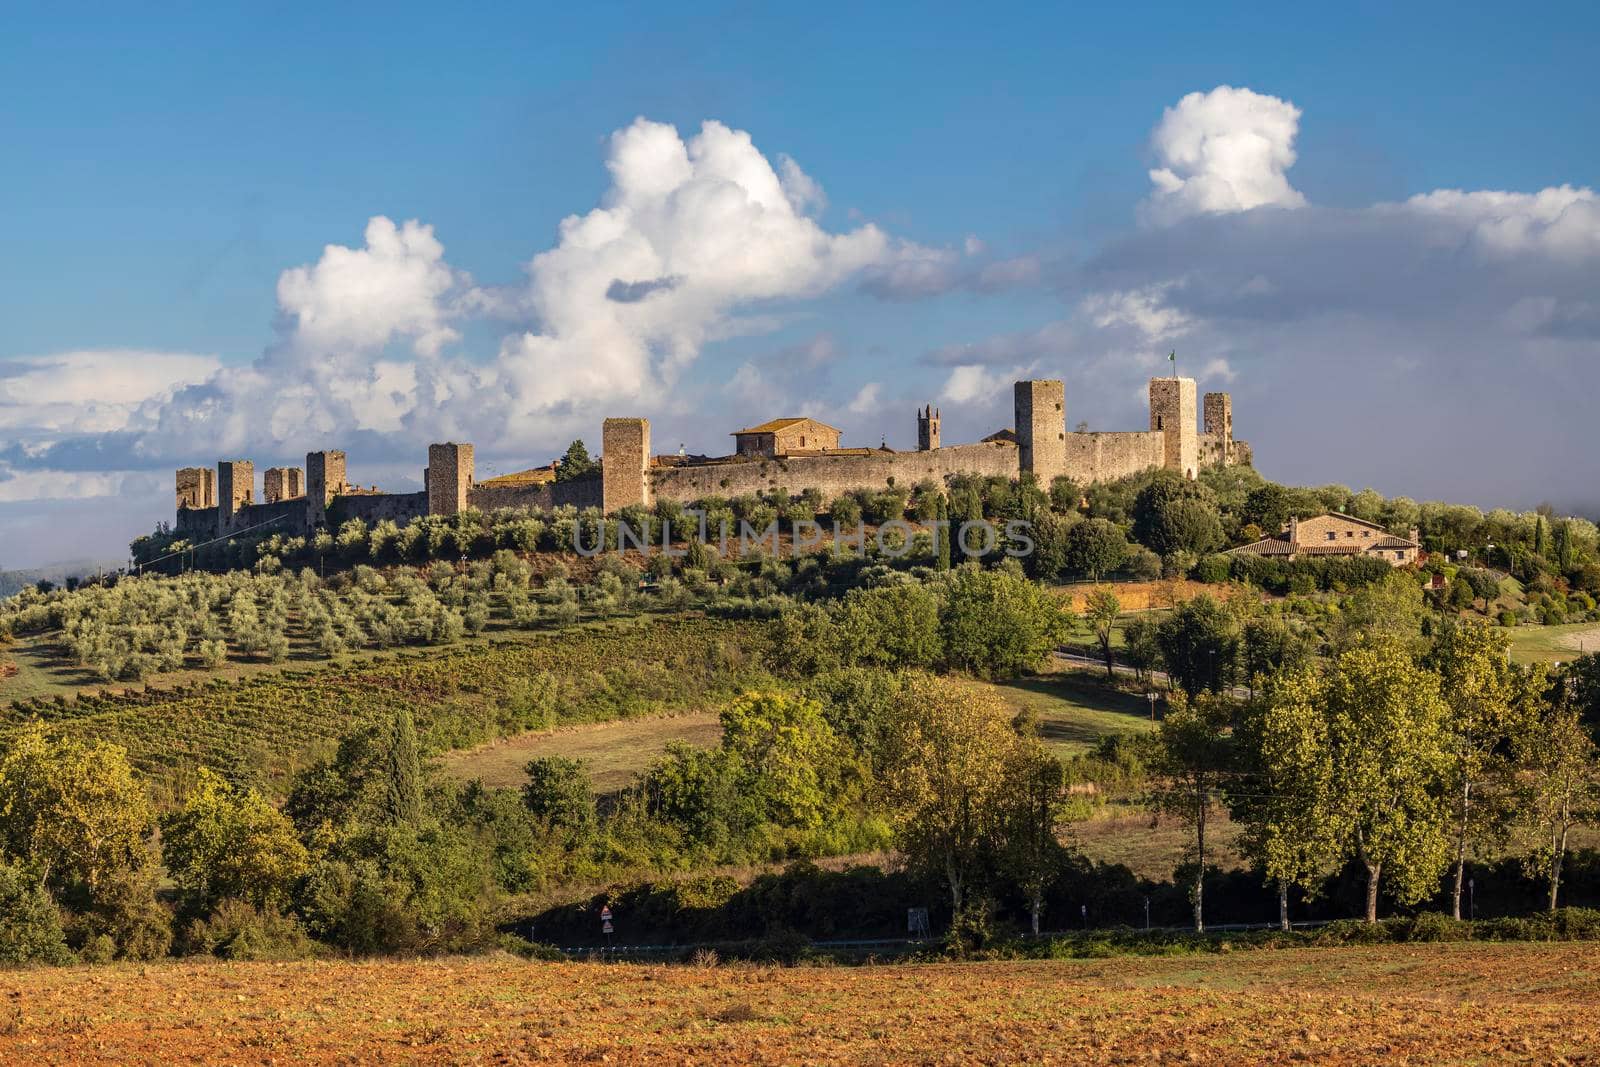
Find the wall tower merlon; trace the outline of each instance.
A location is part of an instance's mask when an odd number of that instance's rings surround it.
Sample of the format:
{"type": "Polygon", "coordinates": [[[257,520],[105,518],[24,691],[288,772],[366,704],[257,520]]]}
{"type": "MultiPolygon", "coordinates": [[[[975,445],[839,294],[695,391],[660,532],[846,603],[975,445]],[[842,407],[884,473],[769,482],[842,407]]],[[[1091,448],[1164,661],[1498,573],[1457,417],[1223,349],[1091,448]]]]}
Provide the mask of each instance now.
{"type": "Polygon", "coordinates": [[[653,501],[649,482],[649,469],[651,449],[649,420],[642,418],[607,418],[603,425],[602,452],[602,508],[607,515],[633,505],[649,506],[653,501]]]}
{"type": "Polygon", "coordinates": [[[1048,486],[1054,478],[1064,473],[1066,468],[1066,420],[1064,384],[1061,380],[1020,380],[1014,384],[1015,431],[1017,439],[1019,473],[1032,473],[1041,485],[1048,486]]]}
{"type": "Polygon", "coordinates": [[[458,514],[467,509],[468,492],[472,488],[475,470],[473,445],[468,443],[444,442],[429,445],[428,475],[426,481],[429,514],[449,516],[458,514]]]}
{"type": "Polygon", "coordinates": [[[1186,477],[1194,477],[1198,472],[1199,450],[1197,418],[1197,386],[1194,378],[1158,377],[1149,381],[1150,415],[1150,430],[1164,434],[1162,467],[1178,471],[1186,477]]]}

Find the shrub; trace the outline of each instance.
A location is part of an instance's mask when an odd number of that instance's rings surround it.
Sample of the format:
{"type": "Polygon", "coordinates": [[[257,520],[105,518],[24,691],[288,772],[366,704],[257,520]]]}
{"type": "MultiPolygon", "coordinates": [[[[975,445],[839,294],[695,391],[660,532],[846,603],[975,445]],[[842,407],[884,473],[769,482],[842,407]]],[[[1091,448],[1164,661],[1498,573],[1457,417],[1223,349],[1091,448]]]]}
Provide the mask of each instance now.
{"type": "Polygon", "coordinates": [[[1193,577],[1196,581],[1208,584],[1218,584],[1228,581],[1231,571],[1231,558],[1217,553],[1202,557],[1194,568],[1193,577]]]}
{"type": "Polygon", "coordinates": [[[296,918],[284,916],[272,908],[259,908],[239,899],[226,899],[209,916],[192,922],[184,933],[183,946],[187,954],[210,955],[234,961],[282,961],[304,959],[314,955],[316,947],[296,918]]]}
{"type": "Polygon", "coordinates": [[[0,862],[0,964],[64,963],[70,960],[58,911],[48,892],[22,867],[0,862]]]}
{"type": "Polygon", "coordinates": [[[1499,625],[1506,628],[1514,628],[1518,623],[1518,619],[1516,613],[1508,608],[1500,612],[1498,617],[1499,625]]]}
{"type": "Polygon", "coordinates": [[[1472,936],[1472,924],[1435,912],[1424,912],[1408,920],[1399,920],[1396,932],[1400,940],[1411,942],[1448,942],[1470,940],[1472,936]]]}

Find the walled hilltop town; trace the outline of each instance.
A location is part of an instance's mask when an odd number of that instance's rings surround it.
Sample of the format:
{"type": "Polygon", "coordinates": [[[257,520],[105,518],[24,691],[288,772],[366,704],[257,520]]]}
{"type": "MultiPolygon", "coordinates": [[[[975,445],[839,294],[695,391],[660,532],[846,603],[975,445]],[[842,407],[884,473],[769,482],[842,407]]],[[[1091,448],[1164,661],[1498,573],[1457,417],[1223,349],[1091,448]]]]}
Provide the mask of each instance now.
{"type": "Polygon", "coordinates": [[[781,487],[796,493],[815,488],[827,499],[844,492],[967,475],[1014,477],[1031,472],[1044,486],[1060,475],[1086,485],[1161,467],[1193,478],[1202,467],[1251,463],[1250,446],[1234,439],[1230,394],[1206,393],[1200,406],[1193,378],[1152,378],[1149,383],[1149,430],[1117,432],[1067,432],[1063,381],[1027,380],[1014,383],[1014,429],[1003,429],[975,443],[947,445],[941,441],[940,412],[930,406],[917,412],[918,450],[840,446],[838,430],[811,418],[781,418],[736,431],[734,453],[718,457],[653,454],[647,418],[608,418],[604,421],[599,472],[565,481],[555,481],[552,466],[476,482],[472,443],[430,444],[422,492],[388,493],[352,485],[347,479],[346,453],[334,450],[307,453],[305,468],[274,467],[264,471],[262,500],[255,499],[255,465],[249,460],[221,460],[215,468],[186,467],[176,472],[177,533],[194,538],[222,537],[269,525],[279,532],[302,535],[352,519],[404,522],[426,515],[450,516],[467,509],[601,507],[608,515],[630,506],[767,492],[781,487]]]}

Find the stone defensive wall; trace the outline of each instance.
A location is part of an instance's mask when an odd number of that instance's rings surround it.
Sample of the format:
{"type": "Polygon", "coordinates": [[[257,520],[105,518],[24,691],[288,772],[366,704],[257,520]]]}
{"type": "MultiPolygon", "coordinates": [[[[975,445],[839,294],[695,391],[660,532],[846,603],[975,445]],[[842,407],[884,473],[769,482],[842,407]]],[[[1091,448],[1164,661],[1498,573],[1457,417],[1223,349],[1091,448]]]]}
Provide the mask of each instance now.
{"type": "Polygon", "coordinates": [[[1097,481],[1113,480],[1163,465],[1165,456],[1166,434],[1159,431],[1068,432],[1065,436],[1065,457],[1063,473],[1081,485],[1097,481]]]}
{"type": "Polygon", "coordinates": [[[524,508],[546,510],[569,505],[582,509],[602,506],[602,478],[597,474],[573,479],[565,482],[554,482],[538,485],[492,486],[488,485],[475,485],[467,491],[469,507],[485,512],[501,508],[524,508]]]}
{"type": "Polygon", "coordinates": [[[265,472],[263,497],[256,497],[254,463],[243,459],[219,461],[215,469],[189,467],[175,472],[176,532],[196,543],[261,527],[262,532],[301,536],[354,519],[402,524],[426,515],[452,516],[468,508],[486,512],[504,508],[547,510],[566,505],[615,512],[629,506],[788,491],[794,495],[814,489],[827,501],[847,492],[940,483],[958,475],[1009,478],[1031,473],[1044,488],[1063,474],[1082,485],[1164,468],[1194,478],[1202,468],[1252,462],[1250,445],[1234,439],[1230,394],[1210,392],[1199,398],[1194,379],[1170,377],[1149,380],[1149,430],[1125,432],[1067,432],[1065,383],[1055,378],[1015,382],[1013,427],[973,444],[942,445],[940,414],[929,406],[918,411],[918,450],[857,448],[804,452],[770,438],[765,453],[710,458],[654,455],[647,418],[606,418],[598,473],[556,482],[554,465],[476,483],[474,445],[460,441],[431,444],[421,493],[385,493],[348,484],[343,451],[308,452],[304,469],[278,466],[265,472]]]}
{"type": "Polygon", "coordinates": [[[693,465],[653,466],[647,475],[651,499],[686,503],[712,496],[731,497],[783,489],[795,494],[816,488],[826,501],[853,490],[879,490],[892,486],[909,487],[924,480],[942,483],[947,476],[966,474],[1012,478],[1017,476],[1017,448],[1013,442],[999,441],[946,447],[930,451],[906,452],[870,451],[868,455],[802,456],[734,460],[693,465]]]}

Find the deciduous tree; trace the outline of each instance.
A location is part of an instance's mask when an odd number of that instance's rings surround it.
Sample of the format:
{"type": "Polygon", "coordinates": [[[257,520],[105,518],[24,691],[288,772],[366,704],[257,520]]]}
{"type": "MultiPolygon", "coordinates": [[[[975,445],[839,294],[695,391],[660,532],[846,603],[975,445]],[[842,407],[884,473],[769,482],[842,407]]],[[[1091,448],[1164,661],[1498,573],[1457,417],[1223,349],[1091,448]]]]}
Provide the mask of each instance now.
{"type": "Polygon", "coordinates": [[[1121,609],[1120,602],[1111,588],[1095,588],[1085,598],[1084,617],[1091,627],[1104,659],[1108,680],[1114,679],[1114,661],[1112,649],[1112,639],[1115,624],[1121,609]]]}
{"type": "Polygon", "coordinates": [[[1191,895],[1196,932],[1204,931],[1203,890],[1211,807],[1222,800],[1221,787],[1230,768],[1229,734],[1232,703],[1224,697],[1202,696],[1191,700],[1175,693],[1157,736],[1158,745],[1155,771],[1167,781],[1167,787],[1158,793],[1158,807],[1180,817],[1194,835],[1196,866],[1191,895]]]}

